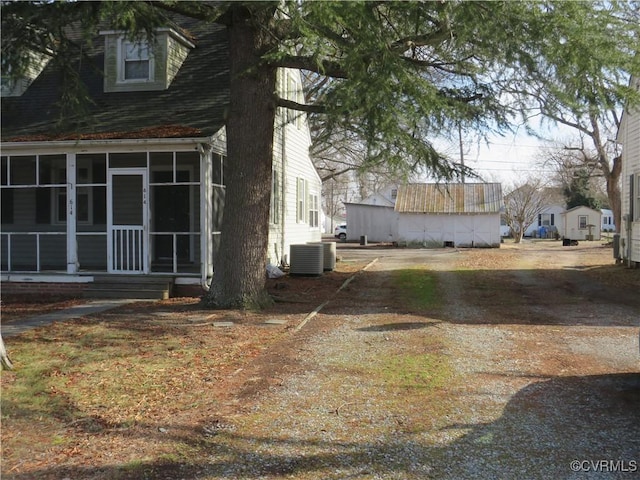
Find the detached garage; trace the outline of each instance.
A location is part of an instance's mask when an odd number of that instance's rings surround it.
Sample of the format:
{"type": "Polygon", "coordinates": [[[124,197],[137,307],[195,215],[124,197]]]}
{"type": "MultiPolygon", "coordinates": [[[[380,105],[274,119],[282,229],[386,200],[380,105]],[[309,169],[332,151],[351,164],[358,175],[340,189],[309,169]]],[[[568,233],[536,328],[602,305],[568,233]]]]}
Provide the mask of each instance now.
{"type": "Polygon", "coordinates": [[[500,209],[503,203],[500,183],[462,183],[460,184],[412,184],[400,187],[395,206],[398,222],[398,242],[420,243],[426,246],[487,247],[500,247],[500,209]]]}
{"type": "Polygon", "coordinates": [[[502,203],[501,185],[497,183],[433,184],[423,183],[399,186],[395,206],[391,207],[350,203],[346,205],[348,226],[347,230],[348,240],[356,240],[362,236],[367,236],[369,242],[394,242],[433,247],[451,246],[468,247],[500,247],[500,210],[502,203]]]}

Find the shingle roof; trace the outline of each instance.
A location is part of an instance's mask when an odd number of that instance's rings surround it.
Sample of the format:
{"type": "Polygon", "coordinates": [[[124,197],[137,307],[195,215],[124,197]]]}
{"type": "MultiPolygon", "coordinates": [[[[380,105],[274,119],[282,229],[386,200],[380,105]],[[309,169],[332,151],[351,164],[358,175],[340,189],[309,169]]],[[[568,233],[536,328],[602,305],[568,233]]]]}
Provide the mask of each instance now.
{"type": "Polygon", "coordinates": [[[2,97],[2,141],[18,141],[77,138],[92,139],[115,138],[136,138],[152,133],[154,138],[208,136],[217,132],[225,124],[225,113],[229,100],[229,76],[228,43],[226,28],[212,23],[204,23],[182,17],[175,17],[176,24],[188,31],[197,45],[189,54],[168,89],[159,91],[104,93],[101,71],[104,63],[104,39],[96,36],[93,51],[89,54],[93,62],[93,66],[83,62],[81,76],[86,83],[89,95],[95,104],[90,107],[90,115],[82,120],[80,124],[60,130],[53,129],[58,116],[59,79],[51,62],[21,97],[2,97]]]}
{"type": "Polygon", "coordinates": [[[500,183],[469,183],[451,184],[422,183],[399,186],[395,207],[395,211],[401,213],[440,213],[451,214],[474,213],[498,213],[503,203],[501,187],[500,183]]]}

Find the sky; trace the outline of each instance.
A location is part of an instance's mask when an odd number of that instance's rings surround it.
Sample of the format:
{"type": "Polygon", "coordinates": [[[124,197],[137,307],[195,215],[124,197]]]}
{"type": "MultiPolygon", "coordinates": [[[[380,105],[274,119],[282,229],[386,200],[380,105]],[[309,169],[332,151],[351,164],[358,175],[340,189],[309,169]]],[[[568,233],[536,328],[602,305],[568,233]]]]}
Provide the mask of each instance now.
{"type": "Polygon", "coordinates": [[[465,165],[474,169],[485,181],[494,181],[509,183],[525,177],[542,175],[546,177],[554,173],[549,169],[542,169],[540,164],[545,155],[552,147],[541,140],[523,133],[511,134],[501,137],[491,137],[489,144],[484,143],[469,146],[464,155],[465,165]]]}
{"type": "MultiPolygon", "coordinates": [[[[552,176],[554,172],[549,168],[544,168],[540,165],[546,154],[555,148],[552,143],[527,134],[523,128],[515,133],[507,133],[503,136],[495,135],[491,136],[488,141],[479,141],[470,139],[465,143],[464,156],[464,164],[473,169],[480,175],[482,180],[490,182],[500,182],[506,184],[514,183],[526,177],[532,177],[537,178],[541,176],[546,179],[552,176]]],[[[544,130],[539,130],[544,137],[558,139],[566,138],[572,134],[567,128],[554,128],[554,131],[544,130]]],[[[450,156],[458,161],[460,156],[458,144],[453,145],[449,144],[446,146],[442,145],[450,156]]]]}

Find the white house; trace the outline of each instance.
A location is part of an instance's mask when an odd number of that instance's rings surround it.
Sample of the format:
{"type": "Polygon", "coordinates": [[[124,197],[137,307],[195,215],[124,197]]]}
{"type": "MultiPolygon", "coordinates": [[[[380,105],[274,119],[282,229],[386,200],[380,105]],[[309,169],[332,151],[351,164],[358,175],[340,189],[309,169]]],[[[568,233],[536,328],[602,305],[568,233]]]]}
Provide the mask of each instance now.
{"type": "Polygon", "coordinates": [[[449,246],[470,247],[500,247],[500,209],[502,205],[501,185],[496,183],[434,184],[420,183],[399,186],[394,208],[386,206],[354,204],[347,204],[348,240],[355,240],[366,234],[368,240],[378,242],[394,242],[435,247],[449,246]]]}
{"type": "Polygon", "coordinates": [[[616,227],[615,226],[613,211],[609,209],[600,209],[602,216],[601,231],[606,232],[614,232],[616,227]]]}
{"type": "Polygon", "coordinates": [[[561,219],[561,215],[566,211],[563,205],[548,205],[541,209],[537,216],[537,220],[530,225],[525,229],[524,236],[531,237],[540,237],[541,227],[543,228],[547,235],[552,235],[558,231],[558,225],[561,219]]]}
{"type": "Polygon", "coordinates": [[[595,210],[585,206],[578,206],[567,210],[561,214],[561,221],[559,227],[559,235],[565,239],[574,240],[600,240],[601,236],[601,214],[600,210],[595,210]]]}
{"type": "MultiPolygon", "coordinates": [[[[622,158],[622,209],[619,248],[619,257],[631,266],[640,266],[640,110],[637,108],[625,110],[616,140],[623,145],[622,158]]],[[[630,84],[634,88],[640,91],[640,78],[632,78],[630,84]]]]}
{"type": "Polygon", "coordinates": [[[394,207],[397,198],[398,190],[398,185],[388,185],[376,192],[359,202],[359,204],[370,205],[384,206],[389,207],[394,207]]]}
{"type": "MultiPolygon", "coordinates": [[[[60,291],[78,294],[100,277],[163,278],[176,286],[201,292],[211,281],[224,208],[226,156],[225,119],[229,96],[228,42],[226,28],[178,17],[171,27],[159,29],[152,44],[138,40],[130,42],[121,31],[97,31],[93,51],[86,50],[80,73],[93,103],[86,118],[56,130],[58,92],[56,67],[42,63],[33,79],[2,90],[1,220],[2,224],[0,257],[3,291],[38,291],[39,284],[56,285],[60,291]]],[[[320,204],[321,182],[308,156],[310,138],[305,116],[279,109],[274,136],[273,174],[268,262],[277,263],[287,258],[290,244],[320,240],[320,204]]],[[[300,74],[292,69],[279,71],[278,89],[297,101],[303,101],[300,74]]]]}

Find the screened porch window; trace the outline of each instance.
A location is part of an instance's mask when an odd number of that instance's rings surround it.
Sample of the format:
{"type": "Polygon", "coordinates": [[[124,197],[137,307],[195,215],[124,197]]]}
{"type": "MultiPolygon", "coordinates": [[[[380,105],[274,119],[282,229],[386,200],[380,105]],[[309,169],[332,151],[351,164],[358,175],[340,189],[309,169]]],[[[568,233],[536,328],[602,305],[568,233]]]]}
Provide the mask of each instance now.
{"type": "MultiPolygon", "coordinates": [[[[156,272],[187,271],[191,268],[195,269],[200,256],[200,233],[199,229],[200,207],[200,155],[195,152],[150,152],[149,157],[150,165],[151,221],[152,270],[156,272]]],[[[220,172],[212,174],[221,182],[220,172]]]]}

